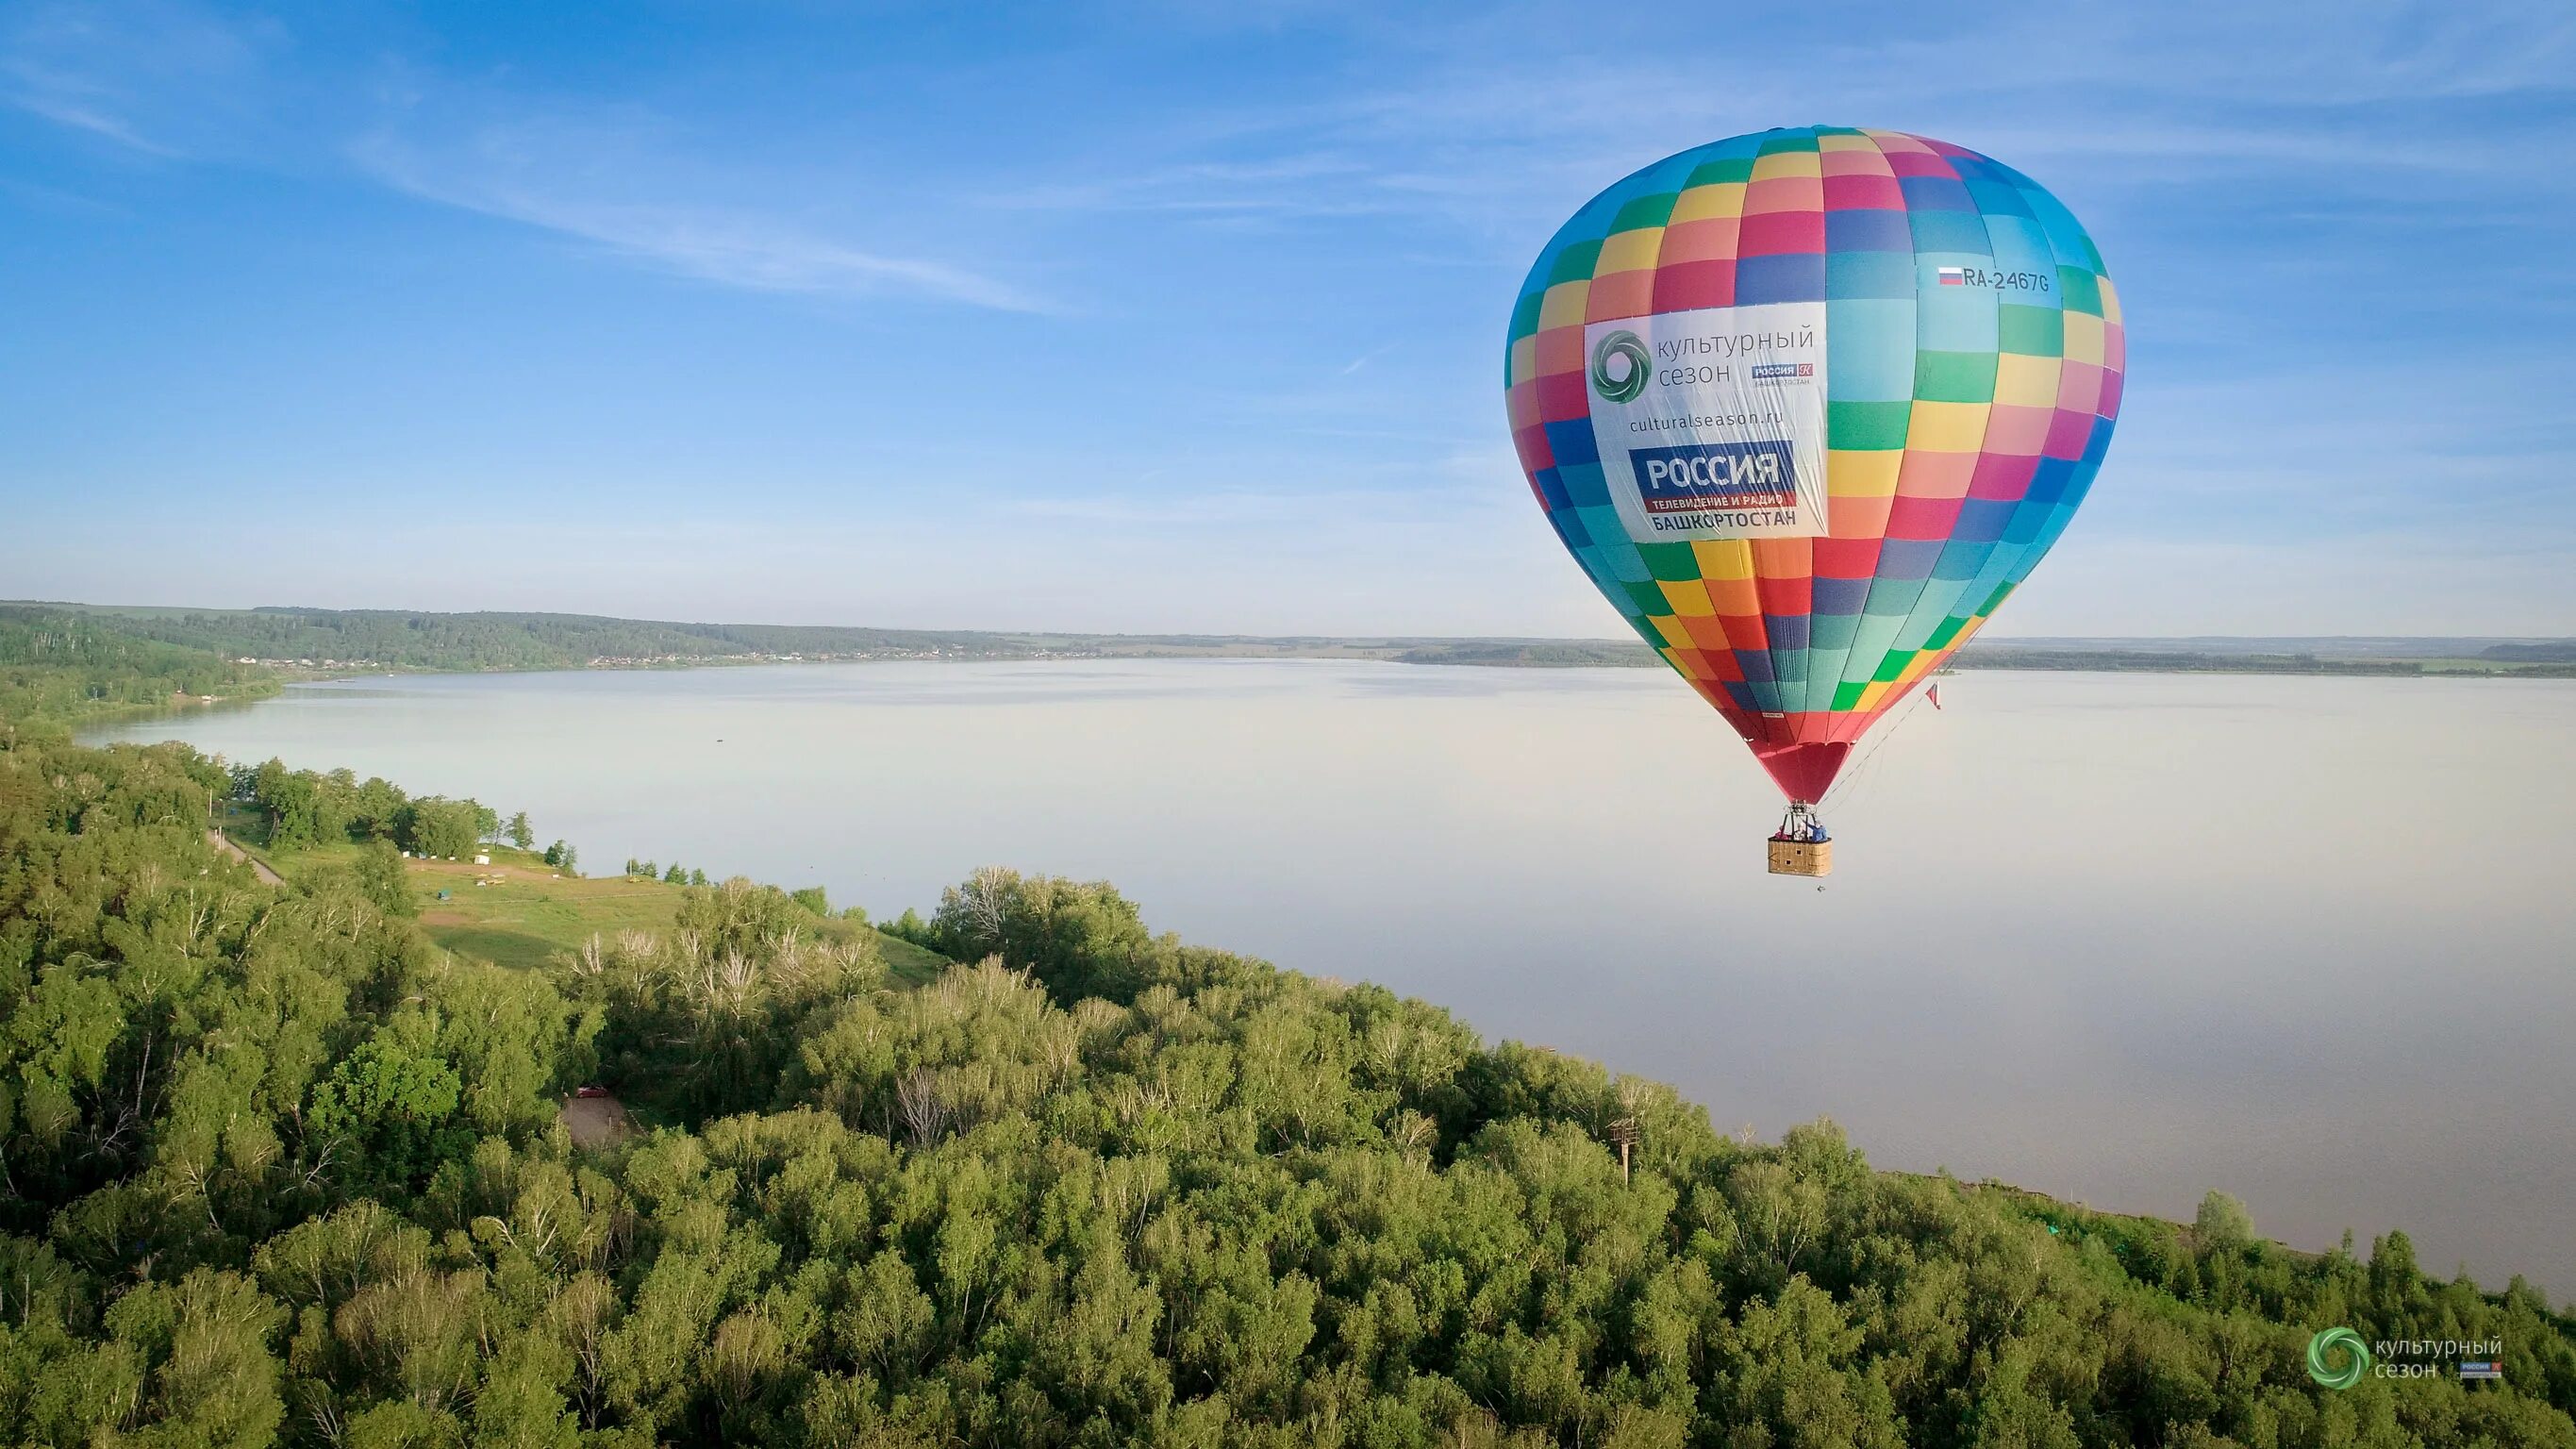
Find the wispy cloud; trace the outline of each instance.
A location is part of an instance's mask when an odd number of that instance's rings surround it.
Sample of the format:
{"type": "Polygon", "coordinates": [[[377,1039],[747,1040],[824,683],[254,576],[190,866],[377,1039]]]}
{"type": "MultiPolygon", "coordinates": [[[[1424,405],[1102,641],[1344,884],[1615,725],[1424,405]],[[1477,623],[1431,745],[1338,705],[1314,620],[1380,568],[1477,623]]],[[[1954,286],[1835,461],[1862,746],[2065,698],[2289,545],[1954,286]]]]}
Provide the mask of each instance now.
{"type": "MultiPolygon", "coordinates": [[[[961,51],[944,23],[810,7],[699,31],[605,11],[546,27],[450,8],[218,7],[215,0],[0,0],[0,110],[47,120],[8,128],[58,152],[0,182],[14,222],[35,229],[85,203],[28,189],[87,165],[129,231],[207,204],[254,241],[220,260],[291,294],[301,239],[344,224],[400,262],[455,243],[455,220],[521,244],[463,250],[495,275],[569,254],[613,279],[684,277],[745,345],[671,394],[669,358],[584,355],[514,359],[489,327],[393,359],[350,350],[354,406],[306,406],[314,388],[267,388],[198,419],[196,458],[286,460],[267,472],[341,481],[351,452],[569,500],[521,541],[538,558],[603,488],[663,487],[674,523],[655,563],[771,585],[780,549],[810,547],[813,598],[857,574],[840,549],[904,556],[903,609],[964,608],[968,578],[1039,579],[1064,606],[1168,625],[1192,595],[1232,600],[1246,626],[1287,627],[1324,602],[1397,629],[1455,610],[1523,609],[1508,628],[1608,617],[1536,516],[1498,416],[1493,349],[1514,286],[1557,223],[1613,179],[1689,143],[1789,122],[1888,124],[1978,146],[2057,188],[2109,251],[2132,321],[2128,416],[2068,554],[2013,611],[2017,629],[2152,632],[2175,626],[2173,568],[2198,568],[2207,627],[2344,617],[2374,627],[2504,610],[2567,619],[2566,325],[2576,304],[2550,246],[2575,208],[2576,12],[2508,0],[2192,0],[2129,12],[2001,0],[1965,18],[1889,3],[1860,7],[1826,33],[1791,11],[1749,11],[1714,29],[1576,0],[1520,0],[1428,20],[1334,0],[1071,9],[961,51]],[[899,349],[847,347],[846,324],[934,306],[946,345],[1002,364],[967,385],[927,389],[899,349]],[[373,406],[394,366],[483,409],[466,445],[396,446],[418,422],[373,406]],[[837,500],[854,528],[721,533],[699,496],[837,500]],[[2529,559],[2458,594],[2443,573],[2511,549],[2529,559]],[[1027,326],[1063,298],[1116,327],[1027,326]],[[578,434],[590,474],[568,483],[551,440],[578,434]],[[997,540],[983,498],[1041,525],[997,540]]],[[[68,421],[94,384],[10,414],[98,473],[155,474],[68,421]]],[[[362,298],[395,326],[443,305],[394,266],[362,298]]],[[[44,269],[91,280],[121,276],[118,248],[86,262],[68,222],[44,269]]],[[[569,288],[541,302],[570,336],[616,289],[569,288]]],[[[237,355],[209,308],[200,366],[217,376],[237,355]]],[[[75,325],[2,338],[32,359],[75,325]]],[[[159,364],[183,341],[136,323],[159,364]]],[[[289,339],[302,352],[340,345],[321,328],[289,339]]]]}
{"type": "Polygon", "coordinates": [[[83,88],[77,78],[53,74],[19,63],[7,67],[12,85],[9,100],[19,108],[54,123],[100,136],[136,151],[165,159],[181,154],[174,149],[143,136],[129,124],[92,101],[75,98],[83,88]]]}
{"type": "Polygon", "coordinates": [[[236,25],[190,7],[161,0],[127,0],[123,3],[76,5],[52,3],[30,5],[0,26],[0,99],[22,111],[141,154],[168,160],[192,151],[186,136],[224,130],[250,104],[265,45],[276,37],[274,27],[262,21],[236,25]]]}
{"type": "Polygon", "coordinates": [[[1365,78],[1303,105],[1202,128],[1239,167],[1258,167],[1267,148],[1364,160],[1330,177],[1337,195],[1365,196],[1374,210],[1428,213],[1481,229],[1553,214],[1625,171],[1672,150],[1675,137],[1714,137],[1792,120],[1918,127],[2007,156],[2034,172],[2088,170],[2128,181],[2296,178],[2305,190],[2379,194],[2393,171],[2409,178],[2519,175],[2529,187],[2564,188],[2565,111],[2533,125],[2498,127],[2480,101],[2550,101],[2576,93],[2576,17],[2543,8],[2495,15],[2459,8],[2295,3],[2265,7],[2185,6],[2070,24],[2055,6],[1991,9],[1983,25],[1943,26],[1928,34],[1884,24],[1823,44],[1774,38],[1797,62],[1769,73],[1750,67],[1719,88],[1704,83],[1712,60],[1683,37],[1649,40],[1608,27],[1538,55],[1512,25],[1500,39],[1447,36],[1440,55],[1404,55],[1402,72],[1378,84],[1365,78]],[[1650,97],[1655,125],[1635,124],[1650,97]]]}
{"type": "Polygon", "coordinates": [[[367,180],[415,197],[554,232],[633,262],[719,285],[757,291],[852,297],[907,296],[1001,311],[1043,312],[1057,309],[1028,290],[951,259],[888,251],[798,221],[754,197],[709,198],[718,188],[692,185],[726,166],[653,153],[659,123],[632,109],[518,101],[402,62],[389,62],[370,91],[355,69],[320,77],[295,98],[311,109],[292,134],[265,118],[267,61],[290,39],[280,21],[234,19],[180,0],[113,0],[98,4],[38,3],[0,20],[0,102],[141,155],[299,172],[326,163],[332,147],[367,180]]]}
{"type": "Polygon", "coordinates": [[[558,233],[633,261],[718,285],[770,292],[844,296],[908,295],[1002,311],[1053,312],[1060,308],[1019,287],[944,261],[880,253],[747,208],[656,197],[651,181],[601,175],[598,164],[567,159],[554,126],[497,123],[478,127],[469,146],[435,151],[410,145],[386,129],[363,136],[347,149],[351,161],[370,178],[410,196],[558,233]]]}
{"type": "Polygon", "coordinates": [[[1399,344],[1389,343],[1370,350],[1355,358],[1339,369],[1338,376],[1347,377],[1358,373],[1371,362],[1392,350],[1399,344]]]}
{"type": "Polygon", "coordinates": [[[2082,42],[2071,36],[2057,46],[2067,82],[2136,88],[2143,79],[2156,90],[2238,106],[2346,110],[2353,107],[2492,98],[2576,90],[2576,17],[2548,6],[2424,6],[2397,0],[2366,0],[2359,4],[2313,0],[2309,3],[2259,6],[2216,5],[2200,16],[2181,18],[2162,10],[2111,11],[2106,32],[2082,42]]]}
{"type": "Polygon", "coordinates": [[[1314,217],[1355,215],[1389,209],[1386,200],[1366,195],[1377,168],[1354,157],[1325,151],[1242,161],[1207,160],[1162,166],[1079,181],[1050,183],[994,192],[984,202],[999,209],[1101,212],[1117,211],[1314,217]]]}

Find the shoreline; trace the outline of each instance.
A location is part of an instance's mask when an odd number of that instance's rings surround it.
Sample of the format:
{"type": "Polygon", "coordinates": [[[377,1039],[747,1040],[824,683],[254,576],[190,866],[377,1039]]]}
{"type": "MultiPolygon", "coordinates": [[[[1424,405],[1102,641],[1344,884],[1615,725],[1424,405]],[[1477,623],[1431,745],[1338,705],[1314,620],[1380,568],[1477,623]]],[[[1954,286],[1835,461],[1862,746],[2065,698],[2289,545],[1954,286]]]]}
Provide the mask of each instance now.
{"type": "MultiPolygon", "coordinates": [[[[741,655],[458,668],[410,665],[307,669],[262,662],[284,684],[331,682],[378,677],[616,672],[640,673],[768,666],[892,664],[1074,664],[1131,661],[1292,661],[1399,664],[1411,667],[1552,670],[1585,669],[1655,669],[1665,662],[1640,646],[1613,656],[1605,644],[1599,658],[1441,657],[1424,650],[1387,652],[1358,647],[1339,649],[1145,649],[1129,652],[956,655],[870,654],[777,656],[741,655]]],[[[2331,659],[2270,655],[2168,654],[2160,651],[2036,649],[2002,644],[1987,652],[1954,656],[1936,672],[2123,673],[2422,679],[2576,679],[2576,663],[2483,662],[2455,658],[2331,659]]],[[[170,706],[173,710],[266,697],[245,694],[170,706]]]]}

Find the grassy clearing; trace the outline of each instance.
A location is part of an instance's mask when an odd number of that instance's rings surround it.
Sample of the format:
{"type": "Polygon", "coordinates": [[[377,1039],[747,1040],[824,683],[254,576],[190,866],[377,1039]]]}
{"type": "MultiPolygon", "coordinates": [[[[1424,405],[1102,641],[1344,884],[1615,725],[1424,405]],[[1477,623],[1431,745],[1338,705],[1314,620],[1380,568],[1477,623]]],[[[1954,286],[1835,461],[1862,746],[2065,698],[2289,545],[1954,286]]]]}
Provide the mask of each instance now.
{"type": "MultiPolygon", "coordinates": [[[[535,854],[506,847],[489,847],[490,866],[440,860],[407,861],[423,928],[442,948],[514,968],[540,965],[559,952],[575,952],[595,935],[612,938],[626,929],[660,933],[673,927],[682,888],[656,880],[619,877],[564,877],[535,854]]],[[[873,939],[897,984],[917,985],[935,978],[950,964],[936,953],[854,921],[816,917],[810,923],[816,934],[842,940],[873,939]]],[[[221,824],[236,843],[286,877],[353,861],[361,847],[336,843],[292,852],[271,852],[257,843],[263,825],[253,814],[228,808],[221,824]]]]}
{"type": "MultiPolygon", "coordinates": [[[[424,928],[444,948],[506,965],[535,966],[559,951],[574,951],[595,935],[610,937],[627,930],[659,932],[672,928],[682,887],[634,878],[566,878],[518,851],[499,850],[491,867],[436,861],[410,862],[424,928]]],[[[949,964],[938,955],[854,921],[816,917],[811,924],[816,934],[842,940],[873,939],[897,982],[914,985],[933,978],[949,964]]]]}

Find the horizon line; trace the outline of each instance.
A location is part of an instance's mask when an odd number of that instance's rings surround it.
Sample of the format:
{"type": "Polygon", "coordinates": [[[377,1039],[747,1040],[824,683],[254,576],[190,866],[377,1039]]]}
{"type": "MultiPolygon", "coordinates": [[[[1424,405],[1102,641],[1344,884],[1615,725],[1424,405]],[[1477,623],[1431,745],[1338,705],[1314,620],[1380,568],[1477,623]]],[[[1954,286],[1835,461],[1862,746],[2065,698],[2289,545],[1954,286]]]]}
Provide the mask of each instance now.
{"type": "MultiPolygon", "coordinates": [[[[969,627],[732,620],[688,620],[542,609],[427,609],[400,607],[275,604],[247,606],[83,602],[74,600],[0,599],[0,607],[60,609],[118,613],[145,611],[208,614],[361,614],[464,617],[479,616],[576,619],[689,628],[841,629],[891,633],[1121,639],[1172,639],[1278,642],[1317,639],[1385,643],[1419,641],[1646,645],[1635,635],[1438,634],[1395,631],[1345,632],[1310,630],[1275,633],[1201,633],[1184,630],[1110,630],[1043,627],[969,627]]],[[[2576,635],[2534,634],[2245,633],[2241,634],[2003,634],[1982,632],[1970,643],[2027,644],[2145,642],[2170,643],[2216,642],[2385,641],[2544,643],[2576,640],[2576,635]]]]}

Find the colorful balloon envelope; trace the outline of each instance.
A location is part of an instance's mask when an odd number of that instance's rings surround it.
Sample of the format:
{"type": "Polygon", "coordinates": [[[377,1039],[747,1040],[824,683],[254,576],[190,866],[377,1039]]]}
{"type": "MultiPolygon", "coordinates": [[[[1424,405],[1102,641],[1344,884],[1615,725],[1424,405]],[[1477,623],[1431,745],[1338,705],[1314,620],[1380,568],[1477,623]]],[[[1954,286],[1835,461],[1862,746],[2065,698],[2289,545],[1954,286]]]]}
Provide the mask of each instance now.
{"type": "Polygon", "coordinates": [[[1528,480],[1564,544],[1621,614],[1745,739],[1794,806],[1821,800],[1860,737],[1978,630],[2056,541],[2087,492],[2113,432],[2125,360],[2120,308],[2094,244],[2061,202],[2021,173],[1960,146],[1897,132],[1813,126],[1736,137],[1673,155],[1605,189],[1557,232],[1527,277],[1512,318],[1507,367],[1509,420],[1528,480]]]}

